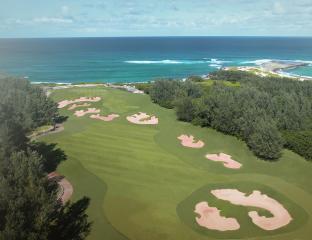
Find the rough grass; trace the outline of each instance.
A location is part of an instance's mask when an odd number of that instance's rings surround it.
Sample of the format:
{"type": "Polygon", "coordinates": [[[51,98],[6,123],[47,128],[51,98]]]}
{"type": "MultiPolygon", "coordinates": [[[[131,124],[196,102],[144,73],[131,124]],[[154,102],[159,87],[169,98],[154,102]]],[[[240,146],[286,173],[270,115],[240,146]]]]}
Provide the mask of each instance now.
{"type": "MultiPolygon", "coordinates": [[[[74,200],[86,195],[92,198],[89,214],[94,223],[92,232],[88,240],[120,239],[153,240],[178,239],[176,240],[228,238],[229,235],[204,231],[197,231],[185,221],[185,216],[181,217],[179,206],[196,192],[204,187],[212,184],[223,188],[237,186],[238,189],[256,190],[260,187],[268,191],[269,195],[278,197],[279,201],[289,207],[291,213],[295,219],[291,225],[271,233],[264,232],[253,225],[249,219],[242,216],[240,207],[232,207],[226,202],[218,201],[218,207],[233,214],[237,212],[242,220],[241,229],[234,237],[238,238],[273,239],[287,240],[294,239],[309,239],[312,234],[312,183],[311,179],[312,165],[299,156],[285,149],[282,159],[274,163],[258,160],[248,149],[244,143],[231,136],[227,136],[210,129],[197,127],[177,121],[173,110],[165,109],[151,103],[148,96],[131,94],[123,91],[98,87],[94,88],[75,88],[55,91],[52,96],[56,101],[81,97],[102,97],[102,101],[91,105],[102,110],[101,114],[118,113],[121,117],[111,122],[96,121],[88,117],[76,118],[71,111],[62,110],[62,113],[69,116],[63,132],[45,137],[41,140],[55,142],[68,154],[68,160],[61,165],[58,171],[69,179],[74,187],[74,200]],[[227,169],[220,163],[210,161],[205,158],[205,154],[222,152],[232,155],[234,159],[242,163],[243,167],[239,170],[227,169]],[[126,120],[126,116],[139,112],[154,113],[159,119],[159,125],[148,126],[131,124],[126,120]],[[203,149],[183,148],[176,137],[182,134],[190,134],[206,143],[203,149]]],[[[189,221],[194,223],[195,217],[189,206],[185,210],[189,221]]],[[[208,193],[204,200],[210,198],[208,193]]]]}

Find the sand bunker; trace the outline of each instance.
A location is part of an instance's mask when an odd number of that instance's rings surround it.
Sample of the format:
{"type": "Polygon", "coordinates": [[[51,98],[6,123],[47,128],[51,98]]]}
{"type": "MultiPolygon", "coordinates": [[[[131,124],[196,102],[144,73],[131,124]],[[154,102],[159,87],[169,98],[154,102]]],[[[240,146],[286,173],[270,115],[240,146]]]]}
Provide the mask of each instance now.
{"type": "Polygon", "coordinates": [[[57,182],[60,188],[60,190],[58,194],[58,200],[61,200],[64,205],[67,201],[69,201],[73,193],[73,187],[69,181],[64,177],[63,177],[59,174],[55,172],[50,172],[52,173],[48,174],[48,179],[55,179],[57,182]]]}
{"type": "Polygon", "coordinates": [[[89,97],[91,98],[83,97],[78,98],[80,99],[70,100],[64,100],[58,103],[58,108],[63,108],[71,104],[72,104],[80,102],[97,102],[101,100],[101,98],[99,97],[89,97]]]}
{"type": "Polygon", "coordinates": [[[228,168],[234,169],[238,169],[241,168],[242,164],[232,159],[231,156],[223,153],[218,154],[220,155],[216,154],[207,154],[206,157],[207,159],[218,162],[223,162],[223,165],[228,168]]]}
{"type": "Polygon", "coordinates": [[[127,119],[130,122],[136,124],[143,124],[148,125],[146,124],[154,125],[158,124],[158,119],[157,117],[148,115],[145,113],[140,112],[140,113],[132,115],[133,116],[128,116],[127,119]]]}
{"type": "Polygon", "coordinates": [[[195,148],[202,148],[204,146],[204,142],[200,140],[196,141],[198,142],[195,141],[193,136],[192,135],[190,136],[186,135],[182,135],[177,138],[180,140],[181,140],[181,144],[186,147],[195,148]]]}
{"type": "Polygon", "coordinates": [[[114,119],[119,117],[119,115],[117,114],[111,114],[107,116],[102,116],[99,114],[94,115],[94,114],[90,116],[90,118],[95,119],[96,119],[108,122],[111,121],[115,120],[114,119]]]}
{"type": "Polygon", "coordinates": [[[82,104],[74,104],[67,109],[69,110],[73,110],[79,107],[87,107],[92,105],[88,103],[84,103],[82,104]]]}
{"type": "Polygon", "coordinates": [[[83,110],[75,111],[74,115],[78,117],[81,117],[86,115],[87,114],[100,113],[100,110],[95,108],[88,108],[87,110],[83,110]]]}
{"type": "Polygon", "coordinates": [[[220,210],[214,207],[210,207],[207,202],[201,202],[196,205],[195,210],[194,212],[200,215],[200,217],[196,217],[196,222],[201,226],[212,230],[225,231],[230,231],[237,230],[241,227],[235,218],[227,218],[220,215],[220,210]]]}
{"type": "Polygon", "coordinates": [[[212,190],[211,193],[218,198],[224,200],[231,202],[232,204],[245,206],[256,207],[264,209],[270,212],[274,216],[272,217],[259,216],[258,211],[252,211],[248,212],[249,217],[251,218],[253,223],[259,227],[265,230],[274,230],[282,227],[290,223],[292,218],[287,210],[280,203],[264,194],[259,191],[253,191],[253,193],[246,197],[246,194],[235,189],[221,189],[219,190],[212,190]]]}

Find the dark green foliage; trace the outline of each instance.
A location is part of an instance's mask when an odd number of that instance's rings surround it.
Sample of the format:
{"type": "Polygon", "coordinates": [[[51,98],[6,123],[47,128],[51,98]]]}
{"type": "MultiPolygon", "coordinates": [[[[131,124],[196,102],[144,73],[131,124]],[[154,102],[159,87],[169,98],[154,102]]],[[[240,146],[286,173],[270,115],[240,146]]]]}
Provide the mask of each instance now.
{"type": "Polygon", "coordinates": [[[21,121],[20,123],[16,116],[16,114],[6,107],[1,108],[1,102],[0,104],[0,156],[4,157],[9,156],[11,152],[18,150],[25,150],[26,148],[26,144],[28,140],[26,136],[26,131],[23,126],[21,121]]]}
{"type": "Polygon", "coordinates": [[[88,220],[88,215],[85,213],[89,205],[89,199],[85,197],[74,203],[68,203],[57,212],[57,218],[52,227],[51,225],[51,230],[49,234],[48,239],[64,239],[69,240],[73,239],[78,240],[82,240],[86,238],[90,232],[91,224],[88,220]]]}
{"type": "Polygon", "coordinates": [[[149,94],[151,85],[151,83],[147,82],[149,83],[135,83],[134,85],[137,89],[142,91],[147,94],[149,94]]]}
{"type": "Polygon", "coordinates": [[[177,97],[183,97],[198,98],[202,96],[203,92],[202,87],[201,89],[200,85],[192,83],[191,81],[185,81],[184,83],[180,85],[180,89],[177,92],[177,97]]]}
{"type": "Polygon", "coordinates": [[[89,204],[89,199],[84,198],[74,203],[67,203],[64,207],[58,199],[57,195],[59,190],[56,182],[47,179],[47,173],[55,170],[58,164],[62,161],[66,159],[65,153],[54,144],[34,143],[30,144],[26,134],[35,128],[47,124],[54,124],[58,118],[58,111],[55,103],[48,99],[42,90],[26,81],[7,77],[5,78],[0,78],[0,239],[7,240],[52,240],[56,239],[69,240],[75,239],[80,240],[84,239],[89,234],[91,225],[85,212],[89,204]]]}
{"type": "Polygon", "coordinates": [[[168,108],[172,108],[175,106],[174,102],[175,102],[177,98],[189,97],[193,98],[197,98],[201,96],[203,92],[200,86],[189,81],[184,82],[173,80],[159,80],[152,84],[150,88],[150,94],[151,98],[153,101],[161,106],[168,108]]]}
{"type": "Polygon", "coordinates": [[[283,141],[281,135],[277,129],[275,123],[267,119],[260,118],[256,120],[254,125],[252,134],[247,138],[247,144],[257,156],[267,159],[276,159],[280,157],[283,144],[283,141]]]}
{"type": "Polygon", "coordinates": [[[29,81],[23,79],[9,78],[0,78],[0,110],[8,108],[7,112],[11,111],[11,113],[15,113],[14,118],[20,122],[23,121],[24,125],[24,129],[30,130],[39,126],[47,124],[52,124],[54,119],[58,114],[57,109],[57,105],[53,101],[46,97],[46,96],[42,89],[36,86],[30,84],[29,81]]]}
{"type": "Polygon", "coordinates": [[[195,112],[196,110],[191,98],[189,97],[184,97],[177,99],[175,102],[176,112],[178,119],[182,121],[191,122],[195,116],[195,112]]]}
{"type": "Polygon", "coordinates": [[[211,103],[211,99],[208,97],[210,96],[207,96],[194,100],[193,105],[194,103],[195,110],[195,114],[194,118],[192,122],[196,125],[202,126],[203,127],[207,127],[211,126],[212,118],[212,112],[213,106],[211,103]]]}
{"type": "Polygon", "coordinates": [[[216,71],[209,74],[209,76],[211,79],[218,80],[226,80],[231,82],[235,82],[239,80],[246,79],[254,78],[256,76],[253,74],[248,72],[231,70],[229,71],[216,71]]]}
{"type": "Polygon", "coordinates": [[[164,80],[154,83],[150,90],[158,94],[151,95],[153,101],[165,107],[176,108],[178,119],[196,124],[205,127],[211,127],[225,133],[233,135],[245,140],[249,147],[257,156],[267,159],[275,159],[280,157],[283,141],[279,131],[297,131],[311,129],[312,109],[312,82],[300,82],[285,78],[260,77],[253,74],[239,71],[219,71],[211,74],[210,78],[216,80],[216,83],[211,85],[204,92],[200,83],[195,83],[190,81],[182,82],[164,80]],[[236,82],[242,83],[240,88],[231,87],[221,84],[217,84],[218,80],[236,82]]]}
{"type": "Polygon", "coordinates": [[[30,84],[27,80],[5,77],[7,78],[0,78],[0,153],[3,156],[8,156],[10,152],[18,150],[24,150],[27,142],[26,134],[37,127],[48,124],[53,124],[55,119],[58,117],[58,111],[55,103],[45,96],[44,92],[39,88],[30,84]]]}
{"type": "Polygon", "coordinates": [[[309,131],[298,131],[300,132],[292,131],[285,131],[283,132],[283,136],[285,140],[285,146],[291,150],[302,156],[308,160],[312,161],[312,132],[311,130],[309,131]]]}
{"type": "Polygon", "coordinates": [[[84,239],[90,230],[90,224],[87,220],[87,216],[85,211],[90,201],[85,198],[75,203],[68,203],[64,206],[57,199],[57,191],[58,187],[56,183],[48,180],[42,166],[42,159],[34,152],[23,153],[23,151],[18,153],[13,153],[8,160],[3,160],[3,167],[1,171],[0,186],[0,239],[24,240],[73,239],[84,239]]]}
{"type": "Polygon", "coordinates": [[[181,82],[174,80],[159,80],[154,83],[150,89],[150,94],[151,98],[153,101],[161,106],[168,108],[173,108],[173,102],[181,84],[181,82]]]}
{"type": "Polygon", "coordinates": [[[204,80],[204,78],[200,76],[198,76],[194,75],[196,76],[191,76],[187,78],[188,81],[199,82],[203,82],[204,80]]]}
{"type": "Polygon", "coordinates": [[[12,154],[12,155],[4,165],[1,172],[0,189],[0,210],[1,213],[0,218],[0,233],[1,239],[47,239],[49,228],[49,223],[54,221],[53,210],[58,208],[59,203],[56,201],[57,185],[52,182],[49,182],[42,171],[40,158],[34,153],[30,153],[29,156],[23,153],[12,154]]]}
{"type": "Polygon", "coordinates": [[[58,148],[56,144],[49,144],[42,142],[35,142],[31,143],[30,148],[34,151],[38,152],[38,154],[42,156],[42,165],[43,171],[47,172],[48,173],[55,171],[57,167],[61,162],[66,160],[67,158],[66,154],[65,153],[62,149],[58,148]]]}

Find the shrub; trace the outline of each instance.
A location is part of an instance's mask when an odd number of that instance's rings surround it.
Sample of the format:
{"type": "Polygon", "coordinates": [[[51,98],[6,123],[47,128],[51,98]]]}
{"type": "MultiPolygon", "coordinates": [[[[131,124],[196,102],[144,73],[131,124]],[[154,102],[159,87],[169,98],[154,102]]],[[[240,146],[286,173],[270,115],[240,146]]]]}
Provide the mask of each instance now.
{"type": "Polygon", "coordinates": [[[179,99],[176,101],[175,100],[176,113],[179,121],[180,120],[183,121],[190,122],[194,119],[195,115],[195,107],[193,103],[192,104],[192,99],[189,97],[186,97],[179,99]]]}
{"type": "Polygon", "coordinates": [[[285,131],[284,130],[283,135],[285,142],[285,147],[291,150],[300,155],[306,159],[312,161],[312,131],[301,131],[297,132],[293,131],[285,131]]]}
{"type": "Polygon", "coordinates": [[[200,76],[191,76],[186,79],[193,82],[203,82],[204,80],[205,79],[200,76]]]}
{"type": "Polygon", "coordinates": [[[154,83],[150,89],[150,94],[151,98],[153,101],[161,106],[168,108],[173,108],[173,101],[177,92],[179,88],[180,82],[173,80],[159,80],[154,83]]]}
{"type": "Polygon", "coordinates": [[[276,159],[281,156],[281,152],[283,145],[283,141],[281,135],[277,129],[273,122],[267,119],[260,119],[256,121],[254,126],[253,133],[249,136],[247,140],[247,144],[256,155],[262,158],[269,159],[276,159]]]}

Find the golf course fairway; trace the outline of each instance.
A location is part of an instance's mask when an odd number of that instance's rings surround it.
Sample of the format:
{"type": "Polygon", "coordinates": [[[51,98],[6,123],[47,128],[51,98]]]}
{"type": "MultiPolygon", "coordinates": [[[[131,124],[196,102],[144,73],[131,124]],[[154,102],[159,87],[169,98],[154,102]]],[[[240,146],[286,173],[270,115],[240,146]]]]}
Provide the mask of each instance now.
{"type": "MultiPolygon", "coordinates": [[[[158,240],[175,239],[179,240],[224,239],[278,239],[282,240],[303,239],[311,239],[312,233],[312,181],[306,181],[311,178],[312,164],[291,151],[285,150],[279,161],[271,162],[258,159],[250,152],[245,143],[232,136],[228,136],[208,128],[202,128],[178,121],[173,110],[166,109],[152,103],[148,95],[131,93],[105,87],[77,88],[79,87],[52,91],[51,97],[57,102],[85,97],[100,97],[101,101],[90,103],[92,108],[101,109],[101,115],[118,114],[118,118],[108,122],[93,119],[88,115],[77,117],[67,107],[60,110],[61,114],[70,117],[64,124],[64,131],[43,137],[39,140],[51,143],[57,143],[60,148],[64,150],[68,158],[59,167],[57,171],[68,179],[74,187],[73,199],[78,199],[85,195],[92,199],[88,212],[93,224],[89,240],[116,240],[120,239],[143,240],[158,240]],[[237,189],[250,195],[254,190],[258,190],[281,203],[293,218],[288,225],[272,231],[263,230],[254,224],[248,215],[249,211],[255,210],[262,216],[272,217],[269,211],[252,207],[233,205],[229,202],[215,197],[209,192],[213,189],[237,189]],[[221,215],[238,220],[240,226],[239,230],[222,232],[201,227],[195,222],[198,215],[194,212],[196,204],[203,201],[221,210],[221,215]],[[224,167],[222,163],[208,160],[204,155],[223,153],[231,156],[242,165],[238,170],[224,167]],[[158,117],[158,125],[143,125],[133,124],[127,121],[127,117],[141,112],[158,117]],[[194,136],[205,143],[204,147],[195,149],[182,146],[177,137],[183,134],[194,136]]],[[[82,107],[74,110],[86,109],[82,107]]]]}

